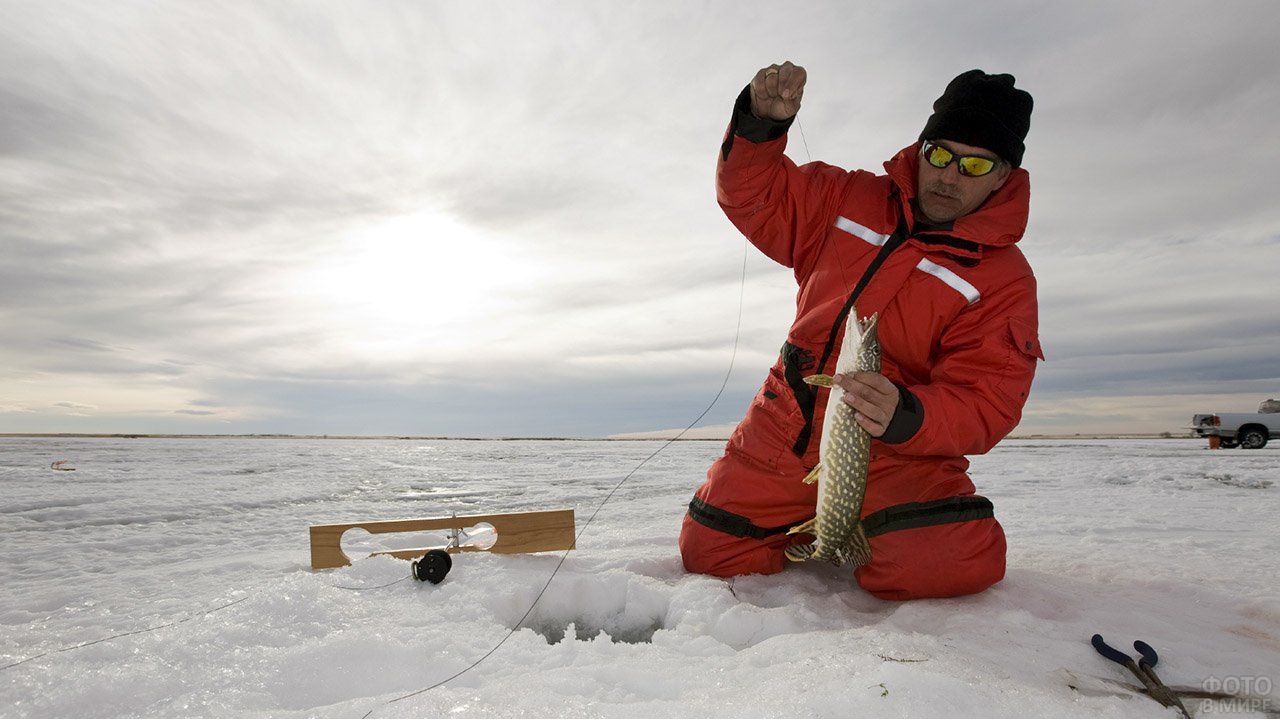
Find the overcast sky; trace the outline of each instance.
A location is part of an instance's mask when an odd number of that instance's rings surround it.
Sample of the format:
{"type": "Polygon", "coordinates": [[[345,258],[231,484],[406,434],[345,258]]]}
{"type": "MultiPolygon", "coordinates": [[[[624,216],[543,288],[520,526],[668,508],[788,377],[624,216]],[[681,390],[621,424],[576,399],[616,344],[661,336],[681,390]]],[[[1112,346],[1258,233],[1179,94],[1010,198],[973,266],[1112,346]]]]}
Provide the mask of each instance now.
{"type": "Polygon", "coordinates": [[[916,138],[945,83],[968,68],[1011,73],[1036,99],[1024,165],[1032,178],[1031,224],[1021,246],[1037,271],[1045,353],[1019,432],[1180,432],[1196,411],[1249,411],[1280,392],[1280,44],[1280,2],[1239,2],[578,2],[84,2],[0,1],[0,432],[274,433],[588,437],[686,426],[710,403],[735,358],[727,389],[703,424],[739,420],[778,351],[795,307],[792,276],[751,249],[744,241],[715,204],[715,158],[734,98],[759,67],[789,59],[808,68],[810,80],[787,153],[794,159],[873,169],[916,138]]]}

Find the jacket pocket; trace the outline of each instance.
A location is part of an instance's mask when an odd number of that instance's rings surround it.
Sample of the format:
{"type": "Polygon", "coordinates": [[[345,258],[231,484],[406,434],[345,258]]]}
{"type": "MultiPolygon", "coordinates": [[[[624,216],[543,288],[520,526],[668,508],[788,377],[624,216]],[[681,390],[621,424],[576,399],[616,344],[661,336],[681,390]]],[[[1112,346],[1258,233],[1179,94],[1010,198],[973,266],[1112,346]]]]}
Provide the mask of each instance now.
{"type": "Polygon", "coordinates": [[[786,378],[783,361],[771,367],[763,385],[752,401],[746,417],[731,437],[730,445],[740,454],[771,470],[779,470],[779,464],[792,454],[792,449],[797,437],[805,426],[805,420],[796,398],[786,378]]]}
{"type": "Polygon", "coordinates": [[[1038,337],[1032,324],[1016,318],[1010,318],[1008,322],[1008,332],[1006,336],[1006,362],[996,385],[1003,394],[1020,405],[1026,401],[1037,361],[1044,359],[1038,337]]]}
{"type": "Polygon", "coordinates": [[[819,371],[817,355],[811,350],[787,341],[783,346],[781,352],[781,362],[784,380],[795,404],[799,417],[799,424],[794,433],[791,451],[796,456],[803,459],[813,443],[815,428],[815,412],[820,388],[804,382],[803,378],[819,371]]]}
{"type": "Polygon", "coordinates": [[[1040,360],[1045,360],[1036,331],[1032,324],[1016,318],[1009,318],[1009,335],[1015,348],[1025,355],[1040,360]]]}

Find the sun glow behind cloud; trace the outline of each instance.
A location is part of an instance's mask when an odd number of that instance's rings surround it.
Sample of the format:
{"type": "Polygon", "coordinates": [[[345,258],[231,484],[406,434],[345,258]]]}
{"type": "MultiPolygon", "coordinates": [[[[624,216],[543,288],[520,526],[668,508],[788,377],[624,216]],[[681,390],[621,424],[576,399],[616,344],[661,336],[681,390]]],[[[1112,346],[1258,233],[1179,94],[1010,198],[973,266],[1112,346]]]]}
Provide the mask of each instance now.
{"type": "Polygon", "coordinates": [[[290,277],[292,303],[308,322],[323,325],[325,347],[316,350],[350,362],[394,362],[423,358],[454,358],[476,350],[502,328],[506,307],[515,295],[526,292],[549,277],[534,255],[510,238],[466,225],[442,211],[425,208],[348,232],[326,253],[317,257],[290,277]]]}

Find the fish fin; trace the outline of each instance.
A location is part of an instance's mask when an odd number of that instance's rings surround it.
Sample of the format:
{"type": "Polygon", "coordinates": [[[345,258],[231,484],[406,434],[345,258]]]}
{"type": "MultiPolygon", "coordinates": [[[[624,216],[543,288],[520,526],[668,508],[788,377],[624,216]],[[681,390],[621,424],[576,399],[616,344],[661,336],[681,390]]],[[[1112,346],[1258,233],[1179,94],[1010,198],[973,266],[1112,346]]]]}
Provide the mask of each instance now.
{"type": "Polygon", "coordinates": [[[859,522],[850,538],[848,550],[848,557],[851,563],[856,567],[868,564],[872,560],[872,555],[870,545],[861,522],[859,522]]]}
{"type": "Polygon", "coordinates": [[[793,527],[786,533],[789,535],[804,533],[812,533],[816,522],[816,515],[815,518],[809,520],[799,525],[793,527]]]}
{"type": "Polygon", "coordinates": [[[818,481],[819,477],[820,477],[822,465],[820,464],[812,469],[802,480],[803,483],[808,484],[813,484],[818,481]]]}
{"type": "Polygon", "coordinates": [[[832,376],[827,374],[817,374],[803,377],[802,380],[807,384],[830,388],[834,384],[832,376]]]}
{"type": "Polygon", "coordinates": [[[808,560],[814,553],[816,549],[815,545],[811,543],[810,544],[796,545],[789,546],[784,553],[787,559],[796,562],[802,562],[808,560]]]}

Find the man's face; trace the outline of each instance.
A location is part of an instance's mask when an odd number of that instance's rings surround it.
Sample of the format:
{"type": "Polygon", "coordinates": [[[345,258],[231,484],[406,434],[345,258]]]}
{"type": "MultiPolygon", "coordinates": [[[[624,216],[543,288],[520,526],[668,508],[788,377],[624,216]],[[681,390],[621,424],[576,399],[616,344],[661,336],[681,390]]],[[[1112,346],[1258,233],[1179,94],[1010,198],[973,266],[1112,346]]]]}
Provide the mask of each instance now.
{"type": "Polygon", "coordinates": [[[994,153],[982,148],[946,140],[934,140],[934,144],[941,146],[956,156],[977,156],[997,160],[996,168],[983,176],[967,176],[960,173],[959,164],[954,159],[946,168],[938,168],[929,163],[922,153],[918,158],[917,199],[919,209],[925,220],[934,224],[949,223],[976,210],[989,196],[1003,185],[1012,169],[994,153]]]}

